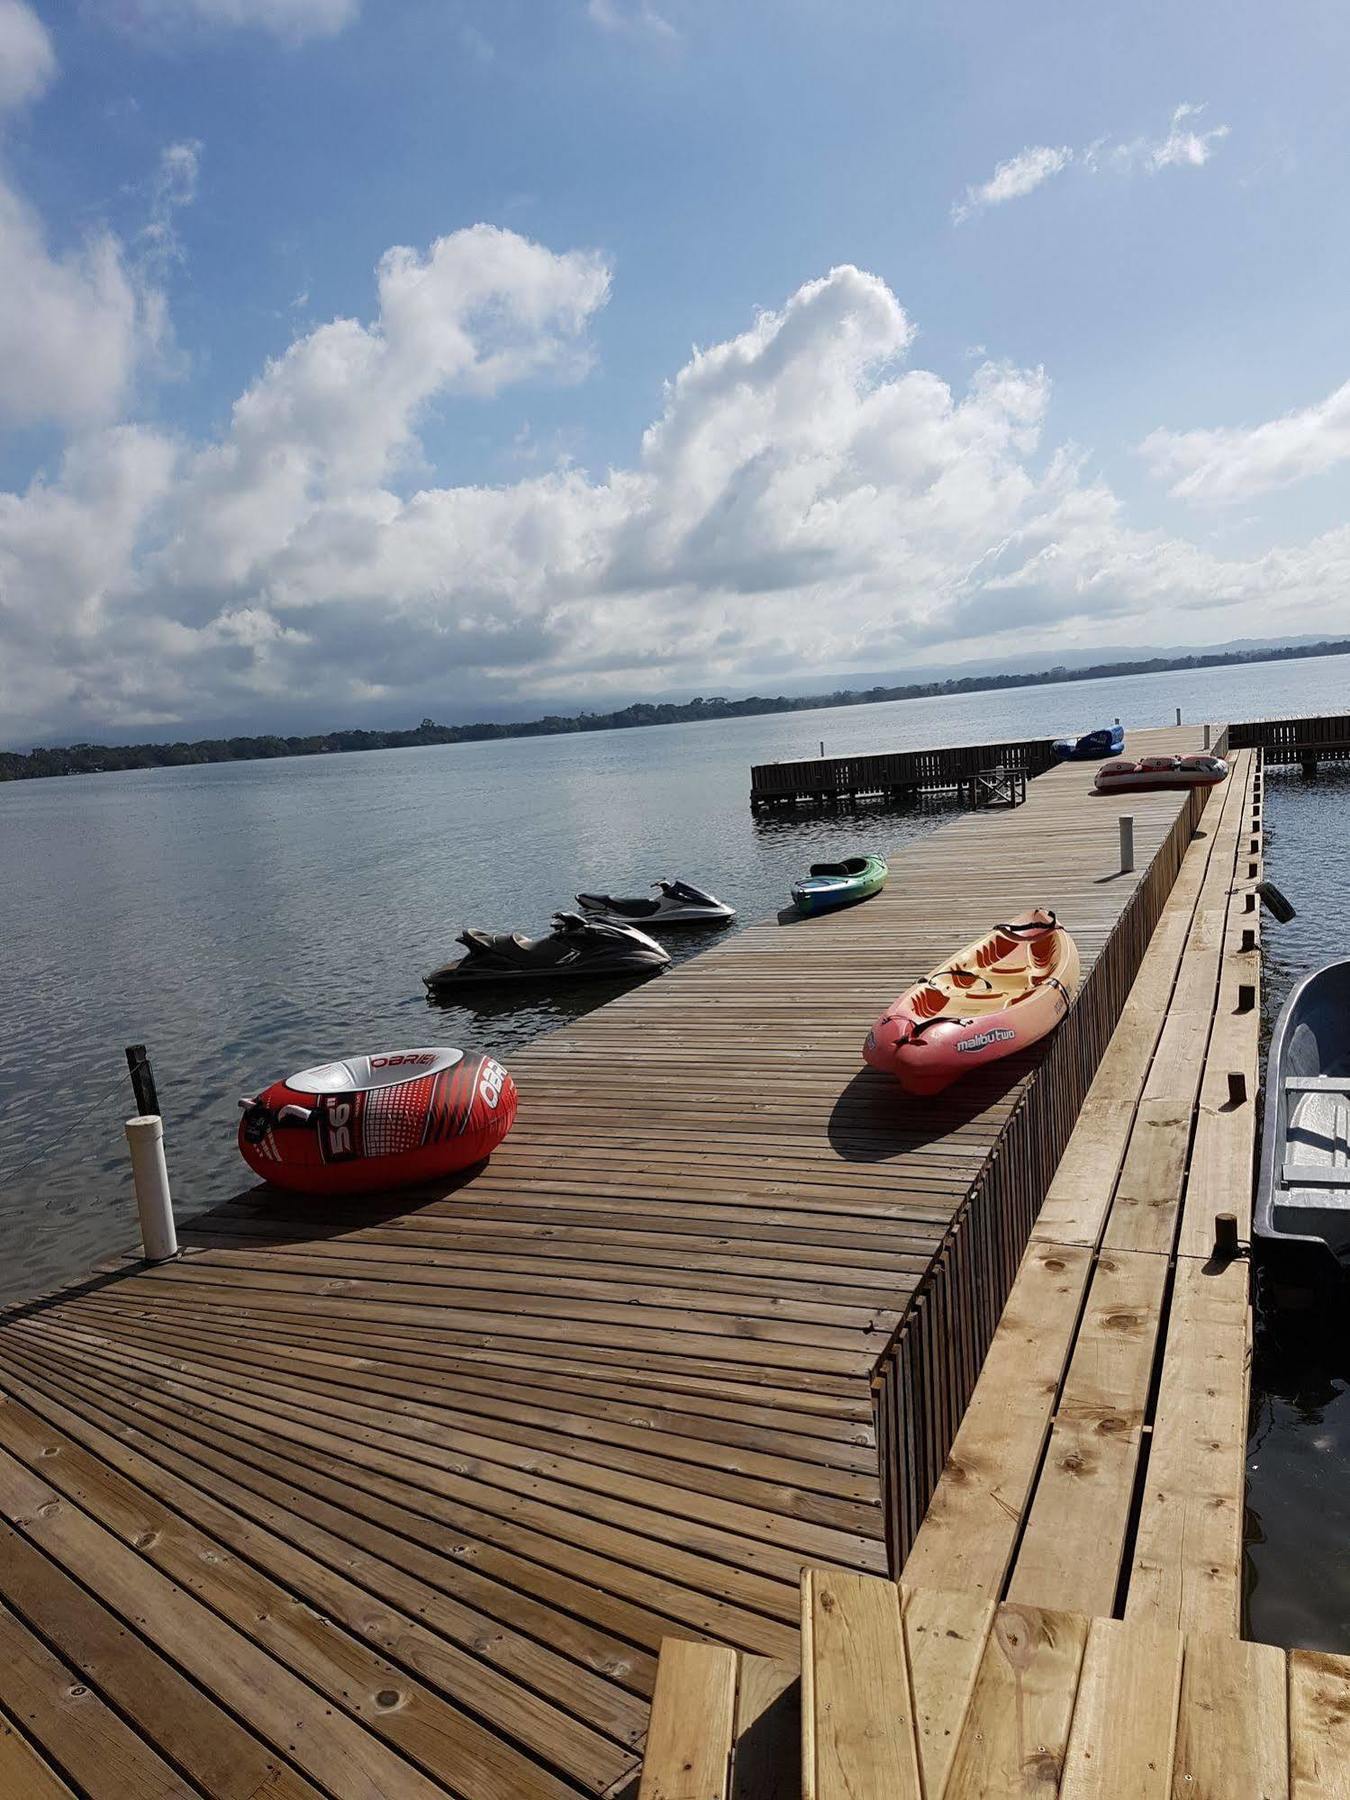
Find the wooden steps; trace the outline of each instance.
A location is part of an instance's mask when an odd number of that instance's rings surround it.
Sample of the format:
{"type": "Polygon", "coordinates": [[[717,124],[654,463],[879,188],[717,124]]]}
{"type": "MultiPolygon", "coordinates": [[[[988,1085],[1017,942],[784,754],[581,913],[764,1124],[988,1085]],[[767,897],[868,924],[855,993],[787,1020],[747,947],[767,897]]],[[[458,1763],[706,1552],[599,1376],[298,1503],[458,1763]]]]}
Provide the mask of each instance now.
{"type": "MultiPolygon", "coordinates": [[[[1350,1793],[1350,1659],[1243,1642],[1231,1635],[1083,1615],[1071,1611],[898,1585],[873,1577],[810,1569],[803,1574],[800,1771],[786,1777],[788,1714],[778,1732],[777,1786],[743,1790],[760,1800],[800,1794],[803,1800],[1217,1800],[1346,1800],[1350,1793]]],[[[642,1800],[720,1800],[735,1787],[709,1785],[706,1772],[734,1769],[740,1748],[725,1698],[716,1710],[694,1703],[712,1678],[730,1691],[729,1653],[671,1641],[663,1646],[642,1800]],[[701,1786],[679,1781],[690,1769],[704,1772],[701,1786]]]]}
{"type": "Polygon", "coordinates": [[[799,1762],[800,1686],[797,1666],[734,1652],[715,1645],[670,1638],[663,1643],[638,1800],[797,1800],[799,1762]]]}

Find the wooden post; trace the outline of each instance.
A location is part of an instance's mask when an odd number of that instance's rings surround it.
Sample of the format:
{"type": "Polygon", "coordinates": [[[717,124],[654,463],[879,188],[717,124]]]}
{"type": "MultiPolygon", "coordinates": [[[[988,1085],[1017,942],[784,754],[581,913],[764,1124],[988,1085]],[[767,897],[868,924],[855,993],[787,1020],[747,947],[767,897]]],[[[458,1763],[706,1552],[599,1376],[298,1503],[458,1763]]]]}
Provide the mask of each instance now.
{"type": "Polygon", "coordinates": [[[145,1046],[139,1044],[126,1047],[125,1052],[139,1116],[159,1116],[160,1110],[153,1073],[145,1046]]]}
{"type": "Polygon", "coordinates": [[[1182,709],[1177,706],[1175,715],[1176,719],[1176,724],[1179,728],[1182,723],[1182,709]]]}
{"type": "Polygon", "coordinates": [[[1256,936],[1254,928],[1244,928],[1241,937],[1241,951],[1250,952],[1256,950],[1256,936]]]}
{"type": "Polygon", "coordinates": [[[1128,873],[1134,869],[1134,819],[1132,815],[1120,815],[1119,820],[1120,858],[1120,873],[1128,873]]]}
{"type": "Polygon", "coordinates": [[[1238,1106],[1246,1102],[1247,1096],[1247,1090],[1245,1074],[1241,1071],[1229,1071],[1227,1081],[1230,1105],[1238,1106]]]}
{"type": "Polygon", "coordinates": [[[1248,984],[1240,984],[1238,992],[1238,1005],[1236,1010],[1240,1013],[1250,1012],[1255,1005],[1256,995],[1255,986],[1248,984]]]}
{"type": "Polygon", "coordinates": [[[1215,1231],[1213,1253],[1216,1259],[1230,1261],[1238,1255],[1240,1250],[1236,1216],[1230,1213],[1222,1213],[1215,1216],[1215,1231]]]}
{"type": "Polygon", "coordinates": [[[1203,728],[1203,747],[1207,752],[1211,747],[1211,725],[1207,722],[1203,728]]]}

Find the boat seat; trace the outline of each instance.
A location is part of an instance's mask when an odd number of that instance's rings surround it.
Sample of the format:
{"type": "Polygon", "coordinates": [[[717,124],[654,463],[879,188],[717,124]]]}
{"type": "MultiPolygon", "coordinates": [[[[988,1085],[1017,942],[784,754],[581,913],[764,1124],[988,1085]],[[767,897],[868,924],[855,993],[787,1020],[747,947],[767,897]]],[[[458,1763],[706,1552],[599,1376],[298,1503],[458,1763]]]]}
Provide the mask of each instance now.
{"type": "Polygon", "coordinates": [[[660,910],[658,900],[642,897],[617,897],[609,895],[585,893],[577,896],[579,903],[587,908],[620,916],[635,918],[649,918],[660,910]]]}
{"type": "Polygon", "coordinates": [[[1293,1093],[1316,1092],[1338,1093],[1350,1095],[1350,1075],[1337,1076],[1286,1077],[1284,1081],[1285,1092],[1293,1093]]]}
{"type": "Polygon", "coordinates": [[[1291,1187],[1341,1187],[1350,1188],[1350,1165],[1284,1163],[1282,1170],[1282,1182],[1291,1187]]]}

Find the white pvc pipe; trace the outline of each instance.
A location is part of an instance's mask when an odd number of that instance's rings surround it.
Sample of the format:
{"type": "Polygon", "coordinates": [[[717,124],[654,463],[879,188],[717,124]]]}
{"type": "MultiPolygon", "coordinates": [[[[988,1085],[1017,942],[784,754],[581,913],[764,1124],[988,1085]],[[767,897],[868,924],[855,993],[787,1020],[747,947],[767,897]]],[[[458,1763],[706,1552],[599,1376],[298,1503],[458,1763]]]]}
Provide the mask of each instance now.
{"type": "Polygon", "coordinates": [[[1120,873],[1126,873],[1134,870],[1134,819],[1132,815],[1120,815],[1119,820],[1120,854],[1120,873]]]}
{"type": "Polygon", "coordinates": [[[160,1262],[177,1256],[178,1249],[163,1141],[163,1121],[158,1115],[132,1117],[125,1121],[125,1132],[130,1150],[144,1256],[147,1262],[160,1262]]]}

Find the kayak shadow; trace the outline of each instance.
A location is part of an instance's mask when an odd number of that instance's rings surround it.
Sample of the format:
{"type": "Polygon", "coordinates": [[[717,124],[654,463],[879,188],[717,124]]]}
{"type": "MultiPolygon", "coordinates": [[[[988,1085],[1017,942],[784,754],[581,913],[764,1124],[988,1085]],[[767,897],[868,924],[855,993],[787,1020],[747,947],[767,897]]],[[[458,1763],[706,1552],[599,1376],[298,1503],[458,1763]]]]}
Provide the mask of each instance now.
{"type": "Polygon", "coordinates": [[[875,893],[840,902],[816,912],[801,913],[791,901],[776,914],[777,922],[781,925],[816,923],[833,915],[846,913],[866,904],[870,900],[877,897],[875,893]]]}
{"type": "Polygon", "coordinates": [[[870,1163],[892,1160],[952,1135],[1003,1101],[1020,1084],[1037,1059],[1031,1052],[976,1070],[937,1096],[921,1097],[906,1093],[893,1078],[864,1066],[838,1095],[830,1117],[827,1136],[836,1155],[849,1162],[870,1163]]]}

